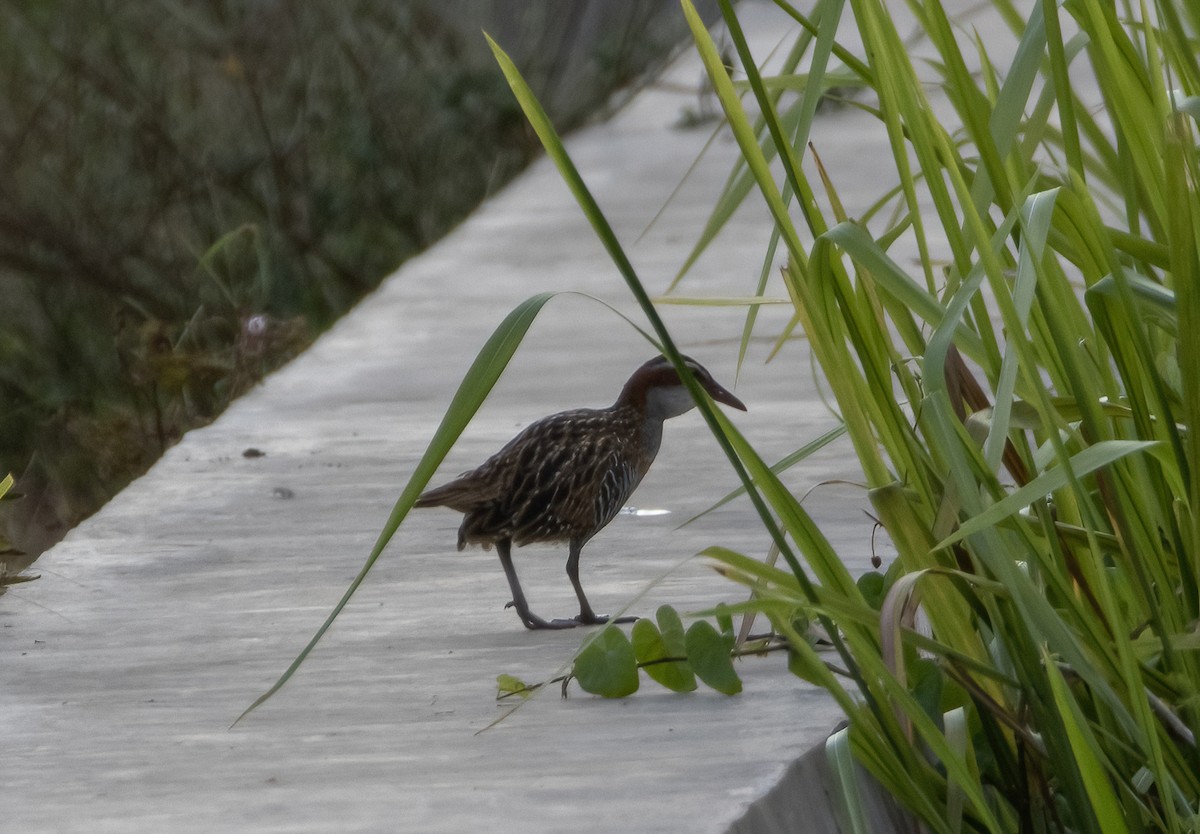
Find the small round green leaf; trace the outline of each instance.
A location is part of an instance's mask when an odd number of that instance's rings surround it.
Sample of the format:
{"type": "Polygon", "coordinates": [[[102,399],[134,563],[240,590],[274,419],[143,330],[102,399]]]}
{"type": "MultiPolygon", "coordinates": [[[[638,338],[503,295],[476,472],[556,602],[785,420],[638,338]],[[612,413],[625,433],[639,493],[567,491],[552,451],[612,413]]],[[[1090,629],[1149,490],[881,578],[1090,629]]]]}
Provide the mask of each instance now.
{"type": "Polygon", "coordinates": [[[658,624],[666,650],[669,656],[678,657],[685,657],[687,653],[685,639],[685,634],[681,618],[674,608],[668,605],[663,605],[657,610],[656,615],[658,624]]]}
{"type": "Polygon", "coordinates": [[[939,721],[945,710],[942,699],[944,687],[944,676],[938,664],[926,658],[918,658],[909,663],[908,672],[911,683],[910,689],[915,699],[932,719],[939,721]]]}
{"type": "Polygon", "coordinates": [[[876,571],[871,571],[860,576],[856,583],[863,596],[869,605],[876,610],[880,609],[887,590],[884,575],[876,571]]]}
{"type": "Polygon", "coordinates": [[[664,687],[677,692],[690,692],[697,688],[695,677],[685,660],[665,661],[670,657],[685,658],[685,653],[681,650],[677,655],[668,652],[663,636],[655,625],[647,619],[637,620],[632,629],[632,645],[636,656],[644,671],[654,680],[664,687]]]}
{"type": "Polygon", "coordinates": [[[521,680],[509,674],[501,674],[497,676],[497,697],[503,697],[511,695],[517,695],[523,698],[529,698],[533,690],[521,680]]]}
{"type": "Polygon", "coordinates": [[[612,698],[623,697],[637,691],[639,684],[637,661],[633,648],[623,631],[613,625],[608,625],[594,636],[584,647],[576,658],[574,664],[574,675],[582,689],[590,693],[612,698]]]}
{"type": "Polygon", "coordinates": [[[828,678],[828,669],[818,665],[822,662],[812,652],[801,652],[788,650],[788,670],[797,677],[816,686],[824,686],[828,678]]]}
{"type": "Polygon", "coordinates": [[[695,674],[707,685],[717,691],[729,695],[738,694],[742,689],[742,684],[733,667],[731,653],[733,639],[722,635],[707,621],[701,620],[694,623],[687,631],[685,637],[689,661],[695,674]]]}

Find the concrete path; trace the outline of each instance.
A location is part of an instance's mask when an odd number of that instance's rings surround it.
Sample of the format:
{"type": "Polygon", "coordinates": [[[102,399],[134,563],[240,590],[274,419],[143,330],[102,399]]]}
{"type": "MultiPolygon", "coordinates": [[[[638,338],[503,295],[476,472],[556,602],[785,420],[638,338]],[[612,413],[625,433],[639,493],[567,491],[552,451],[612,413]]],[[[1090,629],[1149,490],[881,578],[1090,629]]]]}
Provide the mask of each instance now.
{"type": "MultiPolygon", "coordinates": [[[[724,831],[840,718],[828,698],[788,674],[780,657],[740,662],[746,691],[733,699],[706,690],[675,696],[644,679],[642,692],[622,702],[548,692],[483,734],[504,708],[494,700],[497,674],[546,680],[573,657],[583,633],[529,633],[505,607],[509,593],[494,553],[454,551],[457,513],[419,510],[406,522],[354,601],[290,685],[235,729],[227,727],[286,668],[354,577],[471,359],[503,315],[536,291],[588,292],[639,318],[620,280],[553,168],[543,159],[432,250],[411,261],[307,352],[204,429],[192,432],[151,470],[34,565],[43,577],[0,598],[1,831],[412,831],[724,831]]],[[[690,52],[611,120],[573,135],[570,150],[653,292],[662,292],[695,240],[735,158],[734,144],[723,134],[689,175],[711,129],[674,130],[702,75],[690,52]],[[680,181],[683,187],[648,234],[637,239],[680,181]]],[[[668,424],[662,454],[633,502],[669,515],[622,515],[583,552],[583,581],[598,612],[617,609],[644,591],[631,610],[648,615],[664,602],[686,612],[743,595],[691,555],[713,543],[760,555],[768,543],[747,502],[737,502],[680,531],[676,526],[735,487],[734,476],[694,412],[668,424]]],[[[437,481],[480,462],[529,421],[562,408],[607,404],[650,349],[626,323],[592,300],[570,295],[553,300],[437,481]]],[[[786,311],[767,309],[736,390],[751,409],[733,418],[767,458],[781,457],[836,424],[819,399],[805,343],[793,342],[769,369],[762,362],[786,311]]],[[[753,199],[696,267],[681,293],[741,295],[753,291],[770,227],[753,199]]],[[[878,183],[861,167],[878,138],[865,117],[847,109],[823,115],[815,140],[851,209],[877,194],[878,183]]],[[[732,387],[741,310],[663,307],[681,346],[732,387]]],[[[806,501],[855,571],[866,570],[872,545],[865,495],[851,486],[824,486],[806,501]]],[[[536,546],[517,552],[517,566],[534,610],[547,617],[576,612],[560,551],[536,546]]],[[[826,479],[855,477],[849,446],[843,442],[788,475],[800,492],[826,479]]],[[[762,55],[795,30],[769,3],[745,2],[740,11],[762,55]]]]}

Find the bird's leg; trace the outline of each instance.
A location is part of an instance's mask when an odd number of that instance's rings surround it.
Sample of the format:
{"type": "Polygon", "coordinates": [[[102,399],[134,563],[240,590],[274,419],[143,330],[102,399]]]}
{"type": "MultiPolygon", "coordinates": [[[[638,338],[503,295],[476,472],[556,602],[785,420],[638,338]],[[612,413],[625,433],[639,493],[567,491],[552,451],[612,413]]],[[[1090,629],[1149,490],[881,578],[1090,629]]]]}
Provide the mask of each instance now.
{"type": "MultiPolygon", "coordinates": [[[[572,538],[570,542],[566,570],[580,604],[580,614],[575,618],[575,622],[587,625],[604,624],[610,621],[610,616],[595,614],[583,590],[579,577],[579,562],[584,542],[578,538],[572,538]]],[[[637,617],[619,617],[613,622],[620,623],[627,623],[636,621],[637,617]]]]}
{"type": "Polygon", "coordinates": [[[519,617],[527,629],[558,629],[574,627],[579,624],[573,620],[562,620],[546,621],[531,612],[528,605],[519,582],[511,556],[511,542],[507,539],[502,539],[496,542],[496,549],[505,572],[513,597],[509,605],[516,608],[519,617]]]}

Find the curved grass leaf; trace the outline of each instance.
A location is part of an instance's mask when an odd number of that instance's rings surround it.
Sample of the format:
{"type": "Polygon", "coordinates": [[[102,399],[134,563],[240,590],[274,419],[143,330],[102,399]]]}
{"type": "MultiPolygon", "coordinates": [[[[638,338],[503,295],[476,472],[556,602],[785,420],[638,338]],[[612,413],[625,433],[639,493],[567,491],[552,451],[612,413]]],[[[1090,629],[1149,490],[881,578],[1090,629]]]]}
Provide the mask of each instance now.
{"type": "MultiPolygon", "coordinates": [[[[799,560],[751,478],[748,467],[763,465],[758,457],[706,395],[684,364],[679,351],[609,223],[574,165],[548,117],[509,56],[489,37],[488,42],[518,101],[550,157],[560,172],[662,344],[662,351],[672,362],[695,399],[697,408],[743,484],[760,519],[787,562],[799,576],[804,576],[799,560]],[[751,457],[749,462],[743,463],[746,453],[751,457]]],[[[683,0],[684,11],[714,86],[728,113],[730,98],[736,106],[737,98],[718,51],[696,10],[688,0],[683,0]]],[[[769,180],[769,170],[755,141],[751,135],[748,140],[757,153],[750,161],[761,188],[777,199],[771,203],[781,211],[781,222],[786,222],[787,211],[777,191],[764,185],[762,176],[769,180]]],[[[739,119],[730,118],[736,135],[745,140],[750,129],[744,113],[738,107],[739,119]]],[[[788,247],[794,258],[804,258],[793,228],[788,236],[788,247]]],[[[853,660],[845,653],[831,622],[828,629],[845,663],[853,670],[853,660]]],[[[793,538],[811,540],[815,530],[811,529],[793,538]]]]}
{"type": "Polygon", "coordinates": [[[464,377],[442,421],[396,502],[367,559],[338,602],[314,635],[277,681],[238,716],[235,725],[272,696],[289,680],[319,642],[358,589],[424,488],[494,386],[541,309],[556,294],[541,293],[528,299],[513,310],[496,329],[480,351],[464,377]]]}
{"type": "MultiPolygon", "coordinates": [[[[730,175],[701,234],[674,278],[668,291],[674,289],[732,216],[751,191],[755,184],[755,174],[739,159],[730,175]]],[[[795,40],[791,50],[779,70],[779,79],[794,79],[796,69],[812,42],[812,38],[807,32],[795,40]]],[[[794,107],[787,120],[790,134],[796,136],[798,145],[801,136],[807,136],[809,131],[803,114],[809,103],[802,98],[799,106],[794,107]]],[[[773,235],[758,286],[760,293],[764,286],[777,240],[777,235],[773,235]]],[[[768,160],[776,155],[775,144],[769,140],[763,140],[763,152],[768,160]]],[[[805,76],[804,86],[823,85],[819,72],[805,76]]],[[[777,103],[784,87],[771,84],[772,100],[777,103]]],[[[752,329],[757,309],[752,307],[748,312],[747,330],[752,329]]],[[[753,127],[754,133],[761,136],[765,125],[761,117],[753,127]]],[[[814,20],[823,17],[826,2],[822,2],[814,12],[814,20]]],[[[748,83],[739,82],[732,85],[733,91],[741,91],[748,87],[748,83]]],[[[744,333],[739,358],[743,357],[748,336],[744,333]]],[[[835,25],[838,19],[838,15],[830,15],[835,25]]],[[[806,118],[811,123],[811,114],[806,118]]]]}
{"type": "Polygon", "coordinates": [[[1124,822],[1120,804],[1115,795],[1106,770],[1097,757],[1099,745],[1093,736],[1081,709],[1049,652],[1043,651],[1043,661],[1047,671],[1053,698],[1074,754],[1079,773],[1091,802],[1091,809],[1103,834],[1127,834],[1129,829],[1124,822]]]}
{"type": "MultiPolygon", "coordinates": [[[[778,474],[809,457],[846,433],[846,423],[839,423],[838,425],[791,453],[787,455],[768,468],[771,473],[778,474]]],[[[680,527],[686,526],[746,493],[746,486],[741,486],[726,495],[711,506],[683,522],[680,527]]]]}
{"type": "MultiPolygon", "coordinates": [[[[784,82],[762,78],[728,2],[720,3],[748,80],[734,84],[690,1],[682,1],[696,44],[743,156],[715,216],[720,223],[757,183],[790,258],[783,277],[796,309],[784,337],[801,326],[843,413],[877,512],[898,554],[888,581],[901,576],[882,612],[893,655],[918,649],[938,659],[933,685],[948,681],[970,693],[965,715],[946,723],[880,656],[880,617],[837,563],[837,555],[795,499],[722,416],[703,412],[734,462],[777,545],[785,531],[808,560],[803,568],[785,551],[794,576],[727,553],[721,572],[764,593],[728,611],[766,611],[794,644],[793,666],[834,693],[852,720],[855,754],[934,831],[975,830],[1184,831],[1196,808],[1195,710],[1200,664],[1177,638],[1197,620],[1198,464],[1195,460],[1200,303],[1194,290],[1200,207],[1193,126],[1171,111],[1200,92],[1194,41],[1200,12],[1143,2],[1140,17],[1096,0],[1034,3],[1028,19],[1008,0],[991,4],[1021,41],[1010,67],[997,67],[991,36],[966,36],[938,2],[907,4],[935,58],[918,64],[882,0],[849,0],[845,21],[826,19],[841,2],[819,0],[811,22],[777,0],[807,31],[807,43],[853,17],[869,63],[845,61],[876,92],[897,186],[866,215],[895,210],[882,235],[872,235],[866,218],[827,231],[799,164],[797,108],[776,112],[784,82]],[[792,608],[828,617],[862,701],[854,704],[789,620],[792,608]],[[921,575],[952,576],[951,582],[921,582],[931,636],[903,629],[921,575]],[[1072,84],[1086,60],[1097,77],[1100,108],[1072,84]],[[1012,472],[1010,452],[1027,466],[1012,491],[999,482],[999,460],[1012,472]],[[980,396],[963,391],[958,350],[972,359],[980,396]],[[1029,779],[1022,765],[1030,751],[1051,780],[1029,779]],[[891,244],[917,251],[922,284],[891,244]],[[793,215],[801,213],[815,242],[806,253],[793,215]],[[740,95],[748,87],[762,116],[748,116],[740,95]],[[903,713],[919,742],[908,744],[893,706],[903,713]],[[934,97],[945,92],[956,111],[951,121],[934,97]],[[984,761],[1000,775],[985,786],[979,772],[984,761]],[[1171,695],[1171,705],[1152,706],[1149,691],[1171,695]],[[764,515],[763,498],[783,522],[764,515]]],[[[640,284],[545,119],[537,130],[641,303],[640,284]]],[[[711,658],[729,657],[715,628],[697,624],[683,637],[686,645],[707,629],[711,658]]],[[[843,220],[833,188],[838,171],[821,169],[834,220],[843,220]]],[[[762,275],[740,344],[743,354],[763,290],[762,275]]],[[[804,80],[814,89],[824,63],[804,80]]]]}
{"type": "Polygon", "coordinates": [[[1066,465],[1055,466],[1039,475],[1024,486],[1012,492],[980,513],[963,522],[957,530],[936,545],[939,550],[963,540],[975,533],[994,527],[1047,495],[1066,486],[1074,478],[1080,478],[1131,455],[1150,450],[1160,446],[1159,441],[1127,441],[1111,440],[1100,442],[1072,456],[1066,465]]]}
{"type": "Polygon", "coordinates": [[[835,794],[841,801],[838,806],[841,829],[852,834],[870,834],[871,828],[864,810],[865,804],[859,788],[858,771],[851,747],[848,728],[842,728],[828,737],[825,743],[825,752],[835,790],[835,794]]]}

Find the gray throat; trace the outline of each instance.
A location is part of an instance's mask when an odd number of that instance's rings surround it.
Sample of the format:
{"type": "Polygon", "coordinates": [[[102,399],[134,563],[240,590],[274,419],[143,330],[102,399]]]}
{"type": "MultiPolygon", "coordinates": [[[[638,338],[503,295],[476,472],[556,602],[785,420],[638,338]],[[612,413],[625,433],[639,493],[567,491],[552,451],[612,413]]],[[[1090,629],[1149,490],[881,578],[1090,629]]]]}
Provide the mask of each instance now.
{"type": "Polygon", "coordinates": [[[647,392],[645,410],[647,421],[656,420],[660,422],[684,414],[695,406],[694,400],[686,387],[682,385],[673,385],[669,386],[653,388],[647,392]]]}
{"type": "Polygon", "coordinates": [[[658,452],[661,442],[664,420],[684,414],[692,409],[695,403],[687,389],[681,385],[655,388],[647,392],[643,433],[644,448],[648,461],[652,461],[658,452]]]}

